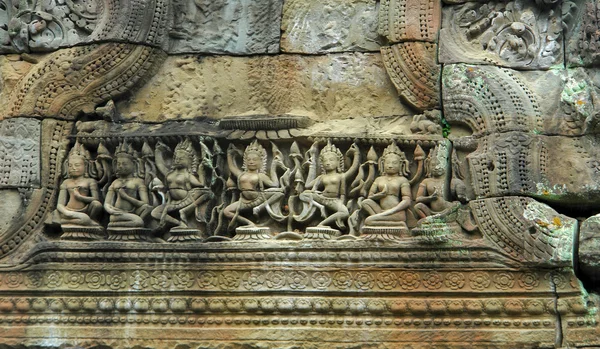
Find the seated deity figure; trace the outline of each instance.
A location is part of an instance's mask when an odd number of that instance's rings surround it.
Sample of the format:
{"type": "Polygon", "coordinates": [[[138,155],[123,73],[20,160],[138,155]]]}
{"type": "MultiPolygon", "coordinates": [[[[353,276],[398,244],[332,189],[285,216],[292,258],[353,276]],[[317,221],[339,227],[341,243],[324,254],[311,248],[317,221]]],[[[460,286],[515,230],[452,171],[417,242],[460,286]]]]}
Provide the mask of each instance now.
{"type": "Polygon", "coordinates": [[[237,180],[237,187],[240,191],[240,199],[227,206],[224,210],[224,215],[231,220],[230,226],[236,223],[248,227],[255,227],[256,225],[253,221],[243,216],[244,213],[250,211],[258,218],[263,211],[267,211],[270,217],[278,221],[283,221],[286,217],[281,214],[280,202],[283,198],[284,194],[279,185],[277,170],[278,166],[283,166],[282,160],[279,156],[275,156],[271,164],[270,173],[266,175],[267,161],[267,152],[256,140],[245,148],[243,155],[243,165],[241,170],[237,165],[234,157],[238,150],[231,144],[227,151],[227,159],[230,172],[237,180]]]}
{"type": "Polygon", "coordinates": [[[62,239],[97,239],[102,238],[103,232],[103,228],[97,223],[102,213],[102,206],[100,199],[97,180],[90,178],[91,162],[90,153],[78,141],[71,150],[65,163],[63,170],[65,179],[61,184],[58,199],[57,208],[54,214],[54,220],[60,224],[63,231],[62,239]]]}
{"type": "MultiPolygon", "coordinates": [[[[124,142],[118,146],[115,152],[115,157],[113,161],[113,169],[117,177],[111,184],[108,190],[104,206],[105,210],[110,214],[110,220],[108,225],[109,233],[109,239],[121,239],[113,234],[111,237],[111,230],[139,230],[144,228],[145,224],[144,220],[148,215],[152,208],[149,204],[148,191],[144,182],[138,175],[138,170],[137,153],[128,143],[124,142]]],[[[125,238],[133,240],[145,237],[141,236],[130,236],[125,238]]]]}
{"type": "MultiPolygon", "coordinates": [[[[325,227],[336,230],[330,226],[334,224],[341,229],[346,227],[345,221],[349,218],[349,211],[345,204],[346,196],[346,184],[351,176],[355,175],[359,166],[359,153],[357,145],[353,144],[347,152],[353,156],[352,166],[345,172],[344,165],[344,156],[338,148],[330,143],[329,143],[320,151],[319,158],[322,174],[313,179],[308,181],[306,185],[307,190],[300,194],[299,199],[305,203],[303,211],[295,217],[297,221],[303,222],[309,219],[318,208],[320,212],[322,220],[318,223],[318,227],[325,227]]],[[[316,158],[316,144],[315,143],[309,152],[313,151],[312,158],[316,158]]],[[[310,167],[315,166],[314,161],[310,167]]]]}
{"type": "Polygon", "coordinates": [[[370,188],[368,196],[361,204],[362,209],[369,215],[365,220],[365,226],[383,226],[400,227],[406,229],[406,210],[411,206],[411,194],[410,181],[405,177],[409,174],[408,170],[409,164],[404,153],[398,147],[394,142],[384,150],[383,154],[378,163],[379,171],[381,175],[375,179],[370,188]]]}
{"type": "Polygon", "coordinates": [[[452,202],[448,201],[443,197],[446,189],[446,179],[445,177],[447,166],[442,157],[438,157],[438,152],[440,151],[439,146],[430,151],[428,158],[426,160],[426,177],[420,184],[416,196],[416,202],[414,209],[420,218],[424,218],[438,214],[456,205],[452,202]]]}
{"type": "Polygon", "coordinates": [[[191,216],[196,217],[195,213],[202,203],[206,202],[212,198],[212,192],[206,187],[203,172],[195,173],[198,168],[198,158],[192,144],[191,139],[185,139],[176,146],[172,163],[170,168],[168,169],[165,163],[164,154],[168,147],[162,143],[158,144],[156,150],[156,165],[165,178],[167,193],[165,203],[153,209],[151,216],[159,221],[159,226],[163,226],[168,225],[172,226],[171,231],[182,230],[196,230],[191,216]]]}

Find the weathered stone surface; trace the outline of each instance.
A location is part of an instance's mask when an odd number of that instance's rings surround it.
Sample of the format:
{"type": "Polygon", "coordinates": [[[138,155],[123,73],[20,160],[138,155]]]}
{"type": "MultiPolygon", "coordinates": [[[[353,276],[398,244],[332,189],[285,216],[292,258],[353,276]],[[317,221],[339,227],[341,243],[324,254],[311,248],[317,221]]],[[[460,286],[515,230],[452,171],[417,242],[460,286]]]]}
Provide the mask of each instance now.
{"type": "Polygon", "coordinates": [[[3,197],[0,201],[0,237],[22,214],[24,209],[27,205],[26,195],[24,193],[20,193],[18,189],[0,189],[0,197],[3,197]]]}
{"type": "Polygon", "coordinates": [[[113,41],[143,44],[158,47],[165,45],[167,37],[166,33],[170,10],[170,2],[161,0],[139,1],[78,0],[63,2],[21,2],[3,1],[0,7],[0,42],[0,53],[15,52],[39,52],[55,50],[61,47],[68,47],[80,44],[113,41]]]}
{"type": "Polygon", "coordinates": [[[379,40],[377,32],[378,4],[375,0],[338,0],[330,2],[326,2],[315,0],[306,1],[302,0],[289,0],[284,2],[282,22],[281,48],[283,52],[302,53],[321,53],[351,51],[379,51],[379,40]]]}
{"type": "Polygon", "coordinates": [[[498,247],[513,258],[517,259],[525,263],[534,262],[555,266],[560,265],[572,267],[574,248],[578,225],[576,220],[558,213],[549,206],[530,198],[522,197],[503,197],[472,201],[468,204],[473,210],[474,217],[485,239],[498,247]]]}
{"type": "Polygon", "coordinates": [[[121,102],[118,106],[125,116],[147,121],[159,121],[175,119],[187,119],[202,116],[217,118],[246,114],[278,115],[288,113],[307,115],[319,120],[346,118],[353,116],[377,116],[406,115],[410,111],[400,102],[388,77],[379,54],[352,53],[312,57],[308,56],[290,55],[255,57],[170,57],[154,77],[128,100],[121,102]]]}
{"type": "Polygon", "coordinates": [[[540,71],[520,71],[489,66],[445,65],[442,76],[445,119],[453,125],[464,125],[476,136],[494,133],[512,131],[533,132],[539,134],[576,136],[586,134],[594,134],[598,132],[598,90],[599,82],[598,73],[594,70],[575,69],[540,71]]]}
{"type": "Polygon", "coordinates": [[[0,119],[21,116],[40,116],[73,119],[81,112],[91,113],[98,106],[131,90],[149,76],[164,59],[164,53],[160,49],[139,45],[110,43],[108,44],[81,46],[60,50],[47,55],[26,57],[29,63],[19,60],[14,56],[8,56],[0,60],[1,68],[2,91],[0,95],[0,103],[5,106],[0,112],[0,119]]]}
{"type": "Polygon", "coordinates": [[[579,265],[580,270],[590,283],[588,285],[592,286],[593,289],[598,290],[598,284],[600,281],[600,215],[595,215],[586,219],[581,225],[579,235],[579,249],[578,253],[579,265]]]}
{"type": "Polygon", "coordinates": [[[478,140],[478,149],[466,156],[475,196],[481,198],[511,195],[522,195],[536,197],[543,201],[580,207],[600,205],[600,181],[598,177],[600,154],[598,150],[598,139],[593,136],[572,137],[556,136],[546,136],[520,132],[507,132],[485,136],[478,140]]]}
{"type": "Polygon", "coordinates": [[[577,1],[565,1],[562,8],[564,21],[567,25],[565,38],[566,42],[566,57],[568,66],[597,66],[600,62],[600,57],[598,53],[600,42],[599,28],[600,22],[598,18],[600,14],[598,8],[598,2],[595,0],[579,0],[577,1]]]}
{"type": "Polygon", "coordinates": [[[279,49],[282,0],[201,0],[197,1],[185,0],[174,0],[173,5],[173,22],[169,31],[170,40],[168,52],[173,53],[209,53],[252,54],[277,53],[279,49]]]}
{"type": "Polygon", "coordinates": [[[563,61],[561,9],[558,4],[538,4],[534,2],[517,0],[506,2],[471,2],[459,5],[451,5],[444,8],[442,26],[440,33],[440,47],[439,62],[444,63],[465,63],[496,64],[502,66],[529,69],[542,69],[560,65],[563,61]]]}
{"type": "Polygon", "coordinates": [[[18,118],[20,119],[4,120],[0,121],[0,188],[23,187],[38,187],[40,183],[40,120],[32,119],[18,118]]]}
{"type": "Polygon", "coordinates": [[[407,42],[381,48],[381,54],[387,71],[400,96],[412,106],[420,110],[432,109],[439,107],[439,90],[440,66],[437,62],[436,58],[437,52],[437,45],[433,43],[419,42],[407,42]]]}
{"type": "Polygon", "coordinates": [[[407,41],[425,41],[432,42],[437,40],[441,17],[441,1],[433,0],[382,0],[379,12],[379,33],[392,43],[407,41]]]}

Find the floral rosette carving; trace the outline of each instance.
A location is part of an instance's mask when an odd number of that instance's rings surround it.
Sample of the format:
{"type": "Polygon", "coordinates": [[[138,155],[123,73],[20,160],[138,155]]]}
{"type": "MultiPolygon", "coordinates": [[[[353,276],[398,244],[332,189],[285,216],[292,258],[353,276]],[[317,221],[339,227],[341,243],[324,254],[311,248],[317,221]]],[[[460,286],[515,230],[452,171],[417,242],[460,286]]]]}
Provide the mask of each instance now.
{"type": "Polygon", "coordinates": [[[525,289],[530,290],[538,286],[539,284],[539,280],[536,274],[534,273],[529,273],[529,272],[521,275],[518,282],[520,287],[524,288],[525,289]]]}
{"type": "Polygon", "coordinates": [[[373,288],[374,284],[374,279],[373,275],[369,272],[365,271],[360,271],[362,272],[358,272],[355,276],[355,286],[359,289],[364,290],[368,290],[373,288]]]}
{"type": "Polygon", "coordinates": [[[85,276],[85,280],[86,284],[89,288],[96,289],[97,289],[104,285],[106,280],[105,279],[105,275],[102,273],[98,271],[94,271],[89,273],[85,276]]]}
{"type": "Polygon", "coordinates": [[[198,281],[199,288],[203,289],[210,288],[216,286],[217,276],[214,272],[210,271],[202,271],[198,273],[198,277],[197,281],[198,281]]]}
{"type": "Polygon", "coordinates": [[[155,271],[155,272],[151,274],[150,283],[152,287],[153,288],[159,290],[168,289],[171,285],[171,275],[169,272],[165,271],[155,271]]]}
{"type": "Polygon", "coordinates": [[[30,288],[40,288],[43,284],[44,277],[44,273],[40,271],[34,271],[27,274],[24,280],[26,286],[30,288]]]}
{"type": "Polygon", "coordinates": [[[556,289],[563,289],[567,285],[567,281],[565,277],[561,274],[555,272],[551,272],[546,275],[546,279],[550,280],[551,285],[552,283],[556,289]]]}
{"type": "Polygon", "coordinates": [[[424,275],[423,278],[422,282],[424,287],[431,290],[440,289],[443,284],[443,277],[440,273],[433,271],[434,272],[429,272],[424,275]]]}
{"type": "Polygon", "coordinates": [[[490,286],[491,282],[491,279],[488,272],[481,272],[476,272],[470,275],[469,280],[469,285],[472,289],[477,290],[483,290],[490,286]]]}
{"type": "Polygon", "coordinates": [[[463,288],[465,284],[465,277],[462,273],[458,272],[452,272],[448,274],[447,273],[444,283],[447,287],[453,290],[455,290],[463,288]]]}
{"type": "Polygon", "coordinates": [[[398,282],[398,278],[395,273],[388,271],[384,271],[377,274],[377,285],[380,289],[389,290],[393,289],[397,286],[398,282]]]}
{"type": "Polygon", "coordinates": [[[44,279],[44,285],[49,288],[56,288],[62,285],[63,280],[62,273],[58,271],[52,271],[45,274],[44,279]]]}
{"type": "Polygon", "coordinates": [[[286,282],[286,274],[282,271],[272,271],[267,274],[266,280],[265,282],[268,288],[275,289],[279,289],[285,286],[286,282]]]}
{"type": "Polygon", "coordinates": [[[309,279],[308,274],[302,271],[292,271],[288,276],[289,287],[294,290],[301,289],[305,289],[309,282],[309,279]]]}
{"type": "Polygon", "coordinates": [[[311,283],[313,287],[317,289],[324,290],[328,288],[332,283],[333,281],[329,273],[325,272],[316,272],[312,274],[311,283]]]}
{"type": "Polygon", "coordinates": [[[149,287],[150,274],[146,271],[141,270],[143,271],[133,271],[130,276],[130,285],[132,289],[139,290],[144,289],[149,287]]]}
{"type": "Polygon", "coordinates": [[[109,287],[114,290],[125,288],[127,284],[127,275],[125,272],[111,271],[106,280],[109,287]]]}
{"type": "Polygon", "coordinates": [[[23,275],[20,273],[8,273],[4,278],[4,283],[5,281],[7,287],[11,288],[15,288],[20,286],[23,282],[23,275]]]}
{"type": "Polygon", "coordinates": [[[188,271],[178,271],[174,273],[173,274],[173,279],[172,277],[173,284],[176,288],[181,289],[186,289],[191,287],[194,283],[194,275],[192,272],[188,271]]]}
{"type": "Polygon", "coordinates": [[[85,277],[83,273],[79,271],[71,271],[66,273],[65,274],[64,281],[66,285],[70,288],[77,288],[84,283],[85,283],[85,277]]]}
{"type": "Polygon", "coordinates": [[[500,272],[500,273],[495,274],[493,278],[495,287],[499,289],[504,290],[512,288],[514,285],[514,277],[512,274],[504,272],[500,272]]]}
{"type": "Polygon", "coordinates": [[[242,275],[242,285],[245,289],[250,290],[255,290],[261,287],[262,286],[264,282],[264,278],[263,273],[256,271],[249,271],[251,272],[247,272],[242,275]]]}
{"type": "Polygon", "coordinates": [[[234,271],[224,271],[219,275],[218,280],[218,284],[221,289],[226,290],[230,290],[237,289],[240,285],[240,277],[238,272],[234,271]]]}
{"type": "Polygon", "coordinates": [[[412,272],[403,272],[399,274],[398,278],[398,282],[401,288],[405,290],[413,290],[418,288],[420,284],[420,277],[418,273],[412,272]]]}
{"type": "Polygon", "coordinates": [[[333,279],[333,284],[336,288],[341,289],[347,289],[351,286],[353,282],[353,278],[351,273],[346,271],[339,271],[334,274],[333,279]]]}

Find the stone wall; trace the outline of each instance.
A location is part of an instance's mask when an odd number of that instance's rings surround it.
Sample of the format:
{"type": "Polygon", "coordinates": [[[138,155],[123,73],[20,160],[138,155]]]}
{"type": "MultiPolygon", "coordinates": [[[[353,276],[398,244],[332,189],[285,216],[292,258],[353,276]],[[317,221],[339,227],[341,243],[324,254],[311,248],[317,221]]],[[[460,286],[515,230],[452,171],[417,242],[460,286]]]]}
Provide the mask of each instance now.
{"type": "Polygon", "coordinates": [[[438,0],[146,0],[52,0],[41,2],[0,0],[0,347],[221,348],[582,348],[599,347],[600,193],[598,46],[598,4],[591,0],[442,1],[438,0]]]}

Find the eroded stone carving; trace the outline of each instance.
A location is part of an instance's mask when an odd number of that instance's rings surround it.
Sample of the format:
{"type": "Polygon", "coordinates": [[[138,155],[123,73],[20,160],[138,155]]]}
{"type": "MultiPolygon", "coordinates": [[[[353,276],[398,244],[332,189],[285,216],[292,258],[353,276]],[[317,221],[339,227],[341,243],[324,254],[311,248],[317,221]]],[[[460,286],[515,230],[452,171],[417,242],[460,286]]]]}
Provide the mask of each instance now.
{"type": "Polygon", "coordinates": [[[169,33],[170,38],[169,53],[216,53],[239,54],[256,54],[275,53],[279,51],[281,15],[283,2],[278,0],[262,0],[256,1],[236,0],[232,1],[220,0],[213,1],[209,0],[175,0],[173,3],[174,13],[169,33]]]}
{"type": "Polygon", "coordinates": [[[170,4],[166,1],[135,2],[96,0],[78,0],[72,1],[23,2],[5,1],[0,2],[0,20],[4,25],[0,27],[0,53],[19,52],[49,51],[78,44],[111,41],[119,41],[144,44],[152,46],[162,46],[166,38],[166,29],[170,4]]]}
{"type": "Polygon", "coordinates": [[[372,0],[338,0],[333,2],[307,1],[292,0],[284,2],[282,21],[281,49],[285,52],[313,53],[356,51],[379,51],[379,39],[376,31],[377,25],[377,2],[372,0]]]}
{"type": "Polygon", "coordinates": [[[16,119],[14,120],[4,120],[0,121],[0,188],[13,187],[36,187],[40,185],[40,121],[32,119],[16,119]]]}
{"type": "Polygon", "coordinates": [[[560,8],[558,5],[517,0],[508,2],[471,2],[464,4],[446,6],[443,11],[443,21],[440,33],[440,51],[439,62],[444,63],[491,63],[508,67],[534,69],[547,68],[562,63],[563,59],[562,39],[562,24],[560,8]]]}

